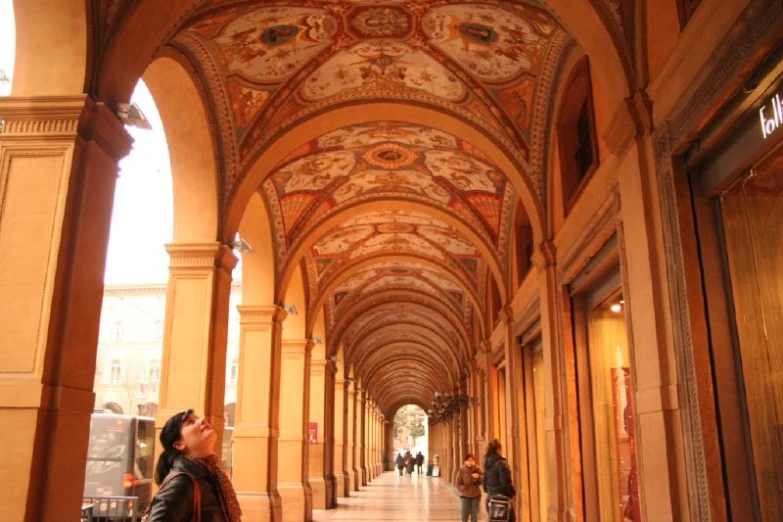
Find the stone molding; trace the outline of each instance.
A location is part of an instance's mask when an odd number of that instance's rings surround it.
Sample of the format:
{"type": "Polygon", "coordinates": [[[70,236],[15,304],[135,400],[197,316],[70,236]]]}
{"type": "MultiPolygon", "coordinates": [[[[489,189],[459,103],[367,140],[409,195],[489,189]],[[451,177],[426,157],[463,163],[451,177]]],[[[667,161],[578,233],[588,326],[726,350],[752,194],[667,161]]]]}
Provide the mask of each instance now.
{"type": "Polygon", "coordinates": [[[583,231],[579,236],[560,257],[559,271],[558,275],[561,282],[571,282],[576,276],[587,264],[595,253],[616,233],[617,227],[621,220],[621,201],[619,191],[619,187],[615,187],[611,194],[603,203],[591,220],[583,226],[583,231]]]}
{"type": "Polygon", "coordinates": [[[603,137],[611,153],[618,158],[623,157],[635,139],[651,132],[653,128],[652,109],[652,103],[646,91],[636,91],[633,95],[625,99],[615,112],[603,137]]]}
{"type": "Polygon", "coordinates": [[[216,242],[214,243],[175,243],[165,245],[166,250],[170,257],[170,269],[187,269],[220,268],[230,273],[236,265],[238,261],[231,248],[216,242]]]}
{"type": "Polygon", "coordinates": [[[116,162],[126,156],[130,150],[133,140],[117,116],[105,105],[85,95],[71,96],[15,97],[7,97],[0,99],[0,115],[5,121],[5,127],[2,135],[3,141],[11,141],[37,139],[52,141],[60,139],[70,140],[78,136],[87,141],[94,142],[116,162]]]}
{"type": "Polygon", "coordinates": [[[534,252],[531,260],[533,264],[538,270],[543,271],[548,268],[553,267],[557,265],[557,251],[556,247],[552,241],[545,241],[540,244],[534,252]]]}
{"type": "Polygon", "coordinates": [[[285,310],[281,307],[276,305],[266,306],[238,305],[237,310],[240,315],[240,325],[244,327],[251,326],[262,326],[281,325],[287,314],[285,310]]]}

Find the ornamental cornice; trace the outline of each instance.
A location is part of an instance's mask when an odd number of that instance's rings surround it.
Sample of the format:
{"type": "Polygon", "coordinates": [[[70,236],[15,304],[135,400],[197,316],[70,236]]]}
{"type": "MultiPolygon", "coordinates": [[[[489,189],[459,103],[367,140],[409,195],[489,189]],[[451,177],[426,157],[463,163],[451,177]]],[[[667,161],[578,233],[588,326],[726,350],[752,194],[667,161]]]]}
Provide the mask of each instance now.
{"type": "Polygon", "coordinates": [[[87,141],[94,142],[116,162],[126,156],[130,150],[133,140],[117,116],[104,104],[96,101],[85,95],[69,96],[9,97],[0,99],[0,115],[5,121],[3,140],[34,139],[48,140],[73,139],[78,136],[87,141]]]}
{"type": "Polygon", "coordinates": [[[267,306],[238,305],[237,310],[240,316],[240,325],[246,326],[259,325],[263,325],[268,326],[274,324],[281,325],[287,314],[285,310],[281,307],[275,305],[267,306]]]}
{"type": "Polygon", "coordinates": [[[165,246],[166,250],[170,257],[170,268],[174,269],[179,268],[219,268],[230,273],[236,265],[238,260],[231,248],[216,242],[214,243],[181,243],[169,244],[165,246]]]}

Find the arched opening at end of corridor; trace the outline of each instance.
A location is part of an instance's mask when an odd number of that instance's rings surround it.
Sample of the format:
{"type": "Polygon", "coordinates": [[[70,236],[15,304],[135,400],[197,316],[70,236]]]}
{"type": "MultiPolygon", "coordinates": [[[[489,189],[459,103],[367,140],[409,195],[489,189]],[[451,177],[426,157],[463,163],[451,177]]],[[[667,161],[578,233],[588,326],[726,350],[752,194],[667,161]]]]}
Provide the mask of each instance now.
{"type": "Polygon", "coordinates": [[[432,464],[432,457],[429,453],[429,436],[428,415],[420,406],[409,404],[399,408],[395,414],[393,422],[393,440],[395,460],[395,470],[402,476],[427,475],[428,464],[432,464]]]}

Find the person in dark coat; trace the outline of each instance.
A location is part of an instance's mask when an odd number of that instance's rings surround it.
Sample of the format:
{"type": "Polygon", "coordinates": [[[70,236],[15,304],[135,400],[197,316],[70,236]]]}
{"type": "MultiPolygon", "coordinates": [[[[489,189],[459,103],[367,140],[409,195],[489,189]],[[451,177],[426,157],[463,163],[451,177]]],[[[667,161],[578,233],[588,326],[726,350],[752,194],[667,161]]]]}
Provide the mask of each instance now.
{"type": "Polygon", "coordinates": [[[396,467],[398,468],[400,477],[401,476],[403,476],[403,470],[405,466],[405,462],[402,453],[398,453],[397,457],[395,461],[396,467]]]}
{"type": "Polygon", "coordinates": [[[418,474],[421,475],[423,474],[422,468],[425,460],[424,455],[419,451],[416,456],[415,458],[418,474]]]}
{"type": "MultiPolygon", "coordinates": [[[[501,454],[502,446],[498,439],[494,439],[488,444],[484,460],[483,490],[488,494],[487,503],[491,497],[498,495],[507,496],[511,501],[515,497],[516,492],[511,480],[510,471],[505,459],[501,454]]],[[[515,516],[512,503],[509,509],[509,522],[514,522],[515,516]]],[[[487,509],[489,513],[488,504],[487,509]]]]}
{"type": "Polygon", "coordinates": [[[164,450],[158,461],[155,472],[155,482],[162,487],[151,501],[148,522],[190,522],[196,507],[194,500],[200,498],[201,522],[241,522],[241,511],[237,497],[228,477],[220,468],[220,463],[213,450],[218,436],[206,419],[197,417],[191,409],[172,416],[165,424],[159,437],[164,450]]]}
{"type": "Polygon", "coordinates": [[[411,476],[413,471],[414,462],[413,457],[409,450],[407,450],[404,456],[404,461],[405,465],[406,473],[407,476],[411,476]]]}

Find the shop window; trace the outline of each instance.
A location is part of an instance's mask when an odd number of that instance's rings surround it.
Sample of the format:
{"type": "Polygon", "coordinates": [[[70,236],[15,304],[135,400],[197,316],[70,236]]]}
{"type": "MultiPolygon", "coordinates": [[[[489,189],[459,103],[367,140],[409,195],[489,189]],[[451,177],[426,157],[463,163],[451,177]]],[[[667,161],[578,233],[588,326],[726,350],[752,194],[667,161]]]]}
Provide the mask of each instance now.
{"type": "Polygon", "coordinates": [[[122,379],[122,361],[119,359],[112,359],[110,364],[109,379],[111,384],[120,384],[122,379]]]}
{"type": "Polygon", "coordinates": [[[678,9],[680,25],[681,29],[685,27],[694,14],[699,5],[702,0],[678,0],[678,9]]]}
{"type": "Polygon", "coordinates": [[[560,156],[563,203],[566,214],[573,204],[586,180],[598,167],[598,154],[589,67],[589,63],[586,57],[577,63],[567,81],[558,118],[558,140],[560,156]]]}
{"type": "Polygon", "coordinates": [[[517,273],[519,285],[521,284],[531,267],[531,261],[533,253],[533,241],[532,226],[530,225],[529,218],[520,203],[517,208],[515,223],[515,227],[517,258],[517,273]]]}
{"type": "Polygon", "coordinates": [[[601,280],[593,278],[589,286],[575,295],[572,302],[574,317],[573,329],[579,409],[585,522],[640,522],[635,426],[635,415],[631,359],[625,313],[625,303],[618,272],[611,271],[601,280]]]}

